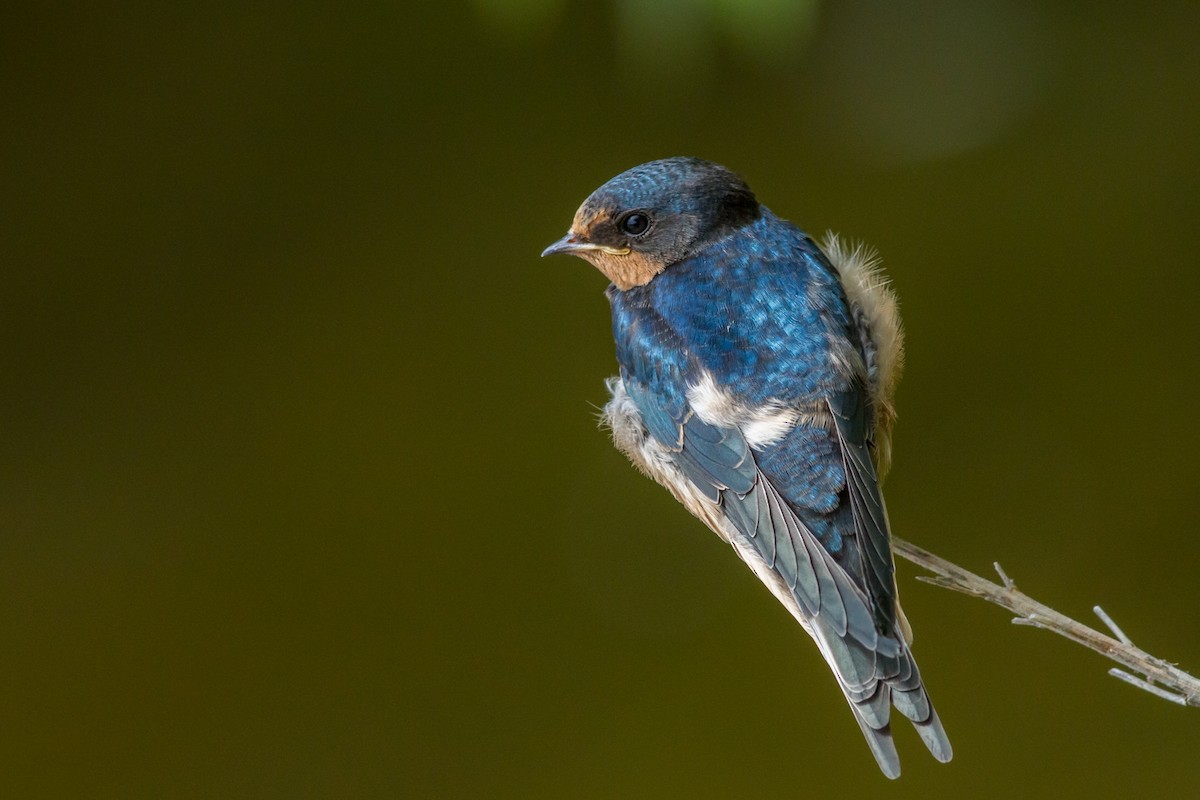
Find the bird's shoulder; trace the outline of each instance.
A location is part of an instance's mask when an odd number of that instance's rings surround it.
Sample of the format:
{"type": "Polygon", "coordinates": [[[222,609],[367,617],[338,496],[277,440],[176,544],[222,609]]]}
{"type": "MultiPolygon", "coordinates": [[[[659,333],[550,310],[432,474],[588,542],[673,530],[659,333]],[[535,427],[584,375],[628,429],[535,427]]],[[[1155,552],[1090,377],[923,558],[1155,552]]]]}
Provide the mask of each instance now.
{"type": "Polygon", "coordinates": [[[825,393],[842,387],[859,362],[851,331],[854,319],[836,270],[812,239],[794,226],[765,212],[759,220],[713,243],[694,256],[670,267],[648,284],[622,292],[610,287],[615,337],[622,366],[635,375],[665,371],[678,378],[696,377],[695,372],[710,374],[745,403],[816,401],[825,393]]]}

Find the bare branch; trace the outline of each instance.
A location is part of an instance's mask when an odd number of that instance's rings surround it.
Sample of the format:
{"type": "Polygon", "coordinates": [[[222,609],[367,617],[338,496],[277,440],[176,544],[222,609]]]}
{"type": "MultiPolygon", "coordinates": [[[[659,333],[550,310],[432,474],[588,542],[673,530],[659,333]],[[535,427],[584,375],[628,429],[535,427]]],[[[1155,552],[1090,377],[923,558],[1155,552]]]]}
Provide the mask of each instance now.
{"type": "Polygon", "coordinates": [[[935,577],[921,576],[918,580],[982,598],[1002,607],[1016,615],[1012,623],[1049,630],[1095,651],[1127,669],[1109,669],[1109,674],[1159,697],[1181,705],[1200,707],[1200,680],[1175,666],[1138,648],[1103,609],[1097,606],[1092,610],[1117,638],[1111,637],[1074,620],[1034,600],[1018,589],[1012,580],[997,563],[994,567],[1003,584],[994,583],[908,542],[892,537],[893,551],[903,558],[933,573],[935,577]]]}
{"type": "Polygon", "coordinates": [[[1098,617],[1122,643],[1132,646],[1133,642],[1107,613],[1098,605],[1093,607],[1093,611],[1098,617]]]}

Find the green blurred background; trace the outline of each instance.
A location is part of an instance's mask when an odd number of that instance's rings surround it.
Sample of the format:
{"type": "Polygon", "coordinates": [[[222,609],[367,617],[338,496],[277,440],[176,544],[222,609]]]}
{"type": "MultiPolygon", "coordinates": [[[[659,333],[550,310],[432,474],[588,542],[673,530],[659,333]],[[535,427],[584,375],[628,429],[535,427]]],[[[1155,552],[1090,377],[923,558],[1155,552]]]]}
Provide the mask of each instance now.
{"type": "Polygon", "coordinates": [[[934,764],[908,729],[897,732],[906,774],[896,785],[882,779],[815,648],[724,545],[624,462],[594,423],[614,363],[603,278],[580,261],[537,259],[591,189],[634,163],[680,153],[713,158],[743,173],[767,205],[816,234],[831,228],[879,247],[903,302],[910,349],[888,499],[896,533],[981,572],[997,559],[1035,596],[1079,618],[1100,601],[1146,649],[1200,671],[1196,425],[1200,217],[1200,5],[933,0],[895,6],[750,0],[675,0],[663,3],[476,0],[473,4],[250,4],[8,8],[0,25],[3,98],[0,518],[0,794],[6,797],[814,797],[881,792],[893,797],[1184,796],[1200,782],[1200,711],[1172,706],[1105,676],[1106,661],[1044,633],[1010,626],[1002,610],[916,582],[904,562],[899,575],[923,670],[957,752],[950,766],[934,764]]]}

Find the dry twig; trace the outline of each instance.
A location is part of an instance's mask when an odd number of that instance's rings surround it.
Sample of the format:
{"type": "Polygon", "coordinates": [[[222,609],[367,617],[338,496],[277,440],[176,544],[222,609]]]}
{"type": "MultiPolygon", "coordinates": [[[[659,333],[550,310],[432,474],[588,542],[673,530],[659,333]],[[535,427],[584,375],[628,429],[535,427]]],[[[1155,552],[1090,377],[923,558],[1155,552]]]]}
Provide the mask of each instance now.
{"type": "Polygon", "coordinates": [[[985,599],[1014,613],[1013,623],[1049,630],[1099,653],[1127,669],[1111,668],[1109,674],[1164,699],[1185,706],[1200,707],[1200,681],[1172,664],[1149,654],[1134,645],[1129,638],[1098,605],[1093,610],[1116,638],[1107,635],[1080,623],[1034,600],[1021,591],[997,563],[993,565],[1001,580],[1000,584],[994,583],[908,542],[893,537],[892,543],[895,554],[933,573],[936,577],[921,576],[919,580],[985,599]]]}

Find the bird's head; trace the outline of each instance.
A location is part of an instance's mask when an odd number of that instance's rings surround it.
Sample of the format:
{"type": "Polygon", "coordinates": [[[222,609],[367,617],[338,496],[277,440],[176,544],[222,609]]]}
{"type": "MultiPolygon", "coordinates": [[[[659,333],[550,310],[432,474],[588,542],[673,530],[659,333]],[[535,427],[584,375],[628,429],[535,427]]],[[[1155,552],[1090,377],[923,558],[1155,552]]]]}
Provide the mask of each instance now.
{"type": "Polygon", "coordinates": [[[617,175],[591,194],[578,210],[568,234],[547,248],[542,254],[569,253],[589,261],[622,291],[644,284],[670,266],[691,257],[721,236],[758,218],[762,211],[752,191],[738,175],[715,163],[693,158],[671,158],[646,163],[617,175]]]}

